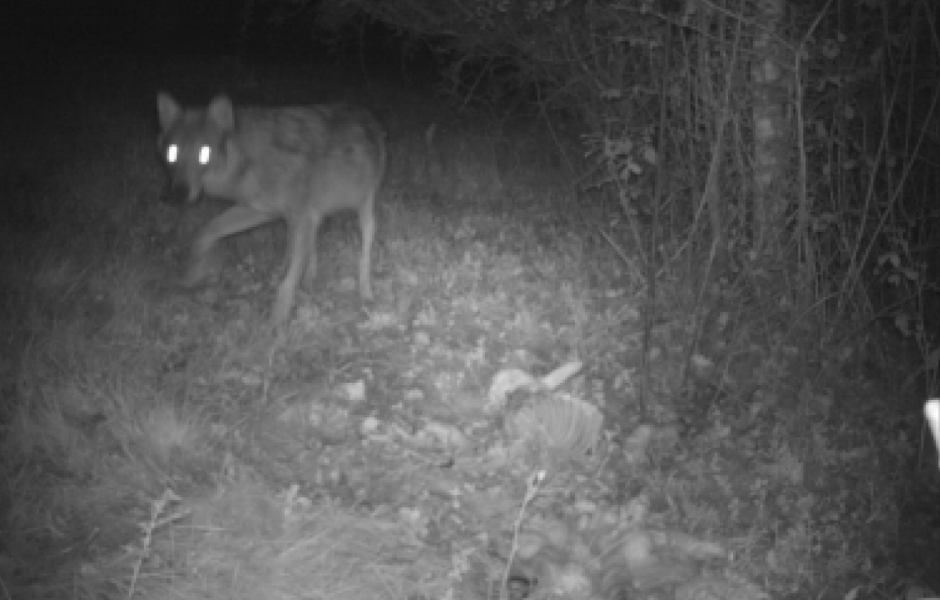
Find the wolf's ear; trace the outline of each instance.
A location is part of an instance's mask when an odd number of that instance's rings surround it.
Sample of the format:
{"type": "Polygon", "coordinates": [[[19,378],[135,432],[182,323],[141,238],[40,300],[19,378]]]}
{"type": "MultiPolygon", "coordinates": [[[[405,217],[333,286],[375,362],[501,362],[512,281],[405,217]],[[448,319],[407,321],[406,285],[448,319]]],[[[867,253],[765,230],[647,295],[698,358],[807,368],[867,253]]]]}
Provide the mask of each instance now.
{"type": "Polygon", "coordinates": [[[157,105],[160,125],[162,129],[166,129],[174,123],[179,117],[182,111],[181,107],[174,99],[164,92],[160,92],[157,97],[157,105]]]}
{"type": "Polygon", "coordinates": [[[231,102],[229,98],[225,96],[218,96],[210,104],[208,110],[208,118],[213,124],[224,130],[231,130],[234,126],[234,110],[231,102]]]}

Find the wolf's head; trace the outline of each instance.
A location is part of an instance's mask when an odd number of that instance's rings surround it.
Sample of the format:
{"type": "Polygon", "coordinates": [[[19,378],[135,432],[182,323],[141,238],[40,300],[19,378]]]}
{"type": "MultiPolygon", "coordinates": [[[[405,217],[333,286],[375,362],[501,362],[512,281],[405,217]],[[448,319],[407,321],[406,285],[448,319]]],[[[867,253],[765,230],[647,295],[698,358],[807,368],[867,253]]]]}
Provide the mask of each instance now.
{"type": "Polygon", "coordinates": [[[191,202],[199,198],[203,190],[205,175],[218,171],[223,167],[225,159],[225,139],[234,127],[234,111],[230,100],[225,96],[216,97],[206,109],[185,109],[166,93],[160,93],[156,99],[161,133],[158,140],[158,148],[170,174],[170,182],[164,195],[171,198],[181,196],[191,202]]]}

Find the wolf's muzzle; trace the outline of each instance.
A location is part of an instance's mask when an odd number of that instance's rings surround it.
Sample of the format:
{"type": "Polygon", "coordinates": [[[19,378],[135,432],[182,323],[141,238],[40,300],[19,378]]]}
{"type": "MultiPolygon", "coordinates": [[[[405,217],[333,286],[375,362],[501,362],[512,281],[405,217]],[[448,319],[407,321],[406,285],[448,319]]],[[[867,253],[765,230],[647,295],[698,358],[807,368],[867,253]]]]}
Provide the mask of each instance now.
{"type": "Polygon", "coordinates": [[[160,201],[167,204],[175,206],[180,206],[184,204],[194,202],[200,198],[201,194],[201,190],[192,188],[188,183],[171,177],[165,183],[160,195],[160,201]]]}

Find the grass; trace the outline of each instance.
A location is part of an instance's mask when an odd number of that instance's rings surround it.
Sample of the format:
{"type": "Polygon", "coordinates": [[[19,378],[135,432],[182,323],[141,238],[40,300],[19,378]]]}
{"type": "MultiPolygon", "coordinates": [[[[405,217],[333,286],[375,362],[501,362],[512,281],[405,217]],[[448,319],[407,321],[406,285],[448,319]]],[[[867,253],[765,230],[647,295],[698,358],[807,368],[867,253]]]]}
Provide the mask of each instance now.
{"type": "Polygon", "coordinates": [[[725,289],[708,290],[707,313],[697,318],[694,261],[675,267],[659,282],[659,318],[652,332],[649,380],[643,374],[645,280],[626,231],[612,225],[613,212],[572,192],[548,139],[533,129],[497,129],[482,119],[457,118],[419,94],[343,83],[317,89],[311,73],[260,70],[260,87],[239,88],[239,70],[218,62],[144,70],[106,58],[62,67],[61,77],[29,84],[30,111],[5,115],[4,136],[20,148],[9,169],[2,250],[1,473],[4,484],[0,533],[0,597],[439,598],[497,597],[512,553],[515,573],[539,579],[539,592],[611,598],[623,587],[645,594],[778,596],[891,597],[903,575],[928,578],[937,537],[909,533],[940,525],[925,519],[939,480],[918,461],[917,404],[884,401],[905,364],[886,364],[875,378],[852,356],[816,346],[815,323],[725,289]],[[273,227],[234,239],[221,281],[191,294],[168,293],[158,284],[180,268],[185,241],[206,213],[183,214],[156,201],[163,179],[154,151],[153,91],[165,85],[206,97],[223,88],[250,99],[359,97],[377,107],[390,131],[390,170],[380,203],[375,306],[363,313],[352,303],[358,242],[350,218],[333,219],[321,237],[322,267],[314,290],[302,294],[289,331],[275,336],[265,326],[284,239],[273,227]],[[528,429],[551,419],[577,420],[578,401],[601,408],[606,434],[571,453],[528,429]],[[575,359],[586,368],[557,391],[532,386],[514,392],[497,416],[484,411],[494,380],[511,368],[539,377],[575,359]],[[531,475],[543,470],[549,477],[534,487],[531,475]]]}

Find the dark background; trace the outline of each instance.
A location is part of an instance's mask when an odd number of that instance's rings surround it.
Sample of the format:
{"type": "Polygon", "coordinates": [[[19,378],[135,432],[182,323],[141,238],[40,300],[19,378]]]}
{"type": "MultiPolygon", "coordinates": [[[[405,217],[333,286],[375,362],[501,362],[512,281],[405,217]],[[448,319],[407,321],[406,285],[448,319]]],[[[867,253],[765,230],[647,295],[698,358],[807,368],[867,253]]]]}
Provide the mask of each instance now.
{"type": "MultiPolygon", "coordinates": [[[[41,66],[42,60],[71,53],[117,53],[139,56],[142,60],[185,55],[232,56],[275,59],[279,61],[314,63],[328,61],[335,64],[343,55],[379,68],[400,69],[405,38],[384,26],[360,18],[328,36],[316,28],[319,0],[302,3],[235,0],[83,0],[72,2],[60,0],[15,0],[6,11],[3,40],[8,59],[23,66],[41,66]],[[345,41],[339,49],[336,42],[340,37],[345,41]],[[246,19],[246,6],[251,8],[246,19]]],[[[435,66],[430,54],[422,44],[408,40],[408,66],[429,75],[435,66]]]]}

